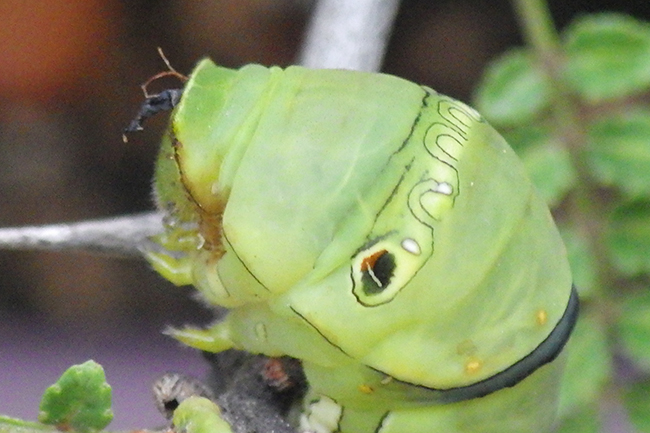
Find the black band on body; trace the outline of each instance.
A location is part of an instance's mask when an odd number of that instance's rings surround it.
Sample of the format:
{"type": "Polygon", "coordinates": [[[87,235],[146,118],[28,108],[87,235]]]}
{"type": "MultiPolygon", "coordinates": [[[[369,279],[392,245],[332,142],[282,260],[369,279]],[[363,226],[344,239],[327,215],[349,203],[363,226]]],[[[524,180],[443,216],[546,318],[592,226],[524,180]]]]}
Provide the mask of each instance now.
{"type": "Polygon", "coordinates": [[[569,338],[577,320],[579,305],[578,293],[573,285],[565,312],[551,332],[533,351],[509,367],[490,377],[469,385],[444,389],[434,388],[401,380],[374,368],[370,368],[377,376],[374,380],[381,384],[390,376],[390,381],[384,385],[378,387],[377,391],[383,391],[389,393],[386,395],[400,395],[397,398],[419,404],[429,404],[434,401],[442,404],[457,402],[482,397],[502,389],[515,386],[542,366],[555,360],[561,352],[569,338]]]}
{"type": "Polygon", "coordinates": [[[441,390],[441,400],[448,403],[472,399],[484,396],[504,388],[513,387],[544,365],[556,359],[564,347],[569,338],[577,320],[579,308],[579,301],[576,287],[572,286],[571,294],[565,312],[550,334],[531,352],[526,356],[506,369],[494,375],[479,382],[461,387],[441,390]]]}

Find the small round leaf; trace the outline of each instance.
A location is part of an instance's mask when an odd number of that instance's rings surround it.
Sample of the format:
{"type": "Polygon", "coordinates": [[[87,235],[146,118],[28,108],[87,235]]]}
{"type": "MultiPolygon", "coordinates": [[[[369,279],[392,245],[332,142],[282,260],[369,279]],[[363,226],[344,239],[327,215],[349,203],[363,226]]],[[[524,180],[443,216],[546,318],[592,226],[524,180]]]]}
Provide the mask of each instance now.
{"type": "Polygon", "coordinates": [[[630,419],[636,428],[638,432],[646,432],[650,431],[650,381],[646,380],[646,381],[634,383],[627,389],[624,395],[624,402],[625,406],[628,411],[630,419]]]}
{"type": "Polygon", "coordinates": [[[565,227],[560,226],[560,231],[566,247],[573,277],[574,283],[578,289],[581,299],[587,299],[593,297],[597,279],[598,269],[596,257],[589,245],[587,238],[579,233],[575,228],[565,227]]]}
{"type": "Polygon", "coordinates": [[[539,126],[525,126],[504,134],[507,140],[515,150],[522,160],[531,179],[542,197],[550,207],[557,205],[574,185],[577,177],[567,150],[555,138],[547,128],[539,126]]]}
{"type": "Polygon", "coordinates": [[[621,113],[601,120],[592,125],[589,131],[590,143],[587,156],[592,173],[603,185],[618,188],[632,198],[650,195],[650,111],[638,109],[625,113],[621,113]]]}
{"type": "Polygon", "coordinates": [[[565,349],[568,354],[566,366],[560,394],[560,414],[563,416],[585,407],[597,400],[605,385],[610,379],[612,375],[612,362],[605,331],[598,321],[583,312],[578,321],[574,332],[565,349]]]}
{"type": "Polygon", "coordinates": [[[600,433],[601,431],[599,417],[599,409],[595,403],[571,413],[562,418],[560,424],[554,431],[556,433],[600,433]]]}
{"type": "Polygon", "coordinates": [[[111,388],[106,382],[104,371],[102,367],[94,361],[90,360],[82,364],[75,365],[66,370],[56,383],[47,388],[43,395],[40,405],[39,420],[45,424],[55,425],[59,430],[67,430],[71,429],[81,432],[89,432],[103,429],[111,422],[113,415],[111,408],[111,388]]]}
{"type": "Polygon", "coordinates": [[[650,272],[650,224],[650,200],[641,200],[619,206],[611,215],[607,240],[612,262],[621,273],[627,276],[634,276],[650,272]]]}
{"type": "Polygon", "coordinates": [[[547,108],[550,100],[550,87],[548,81],[540,68],[536,66],[533,60],[533,56],[523,49],[516,49],[507,52],[498,59],[490,64],[483,78],[475,99],[475,104],[477,108],[490,122],[499,127],[505,127],[525,124],[531,121],[547,108]]]}
{"type": "Polygon", "coordinates": [[[623,310],[618,324],[618,330],[621,342],[625,351],[639,367],[650,373],[650,313],[650,292],[632,297],[623,303],[623,310]]]}
{"type": "Polygon", "coordinates": [[[575,89],[589,101],[596,102],[612,98],[619,98],[640,92],[650,87],[650,25],[621,14],[607,13],[606,14],[588,15],[577,20],[565,31],[565,49],[567,57],[566,77],[575,89]]]}

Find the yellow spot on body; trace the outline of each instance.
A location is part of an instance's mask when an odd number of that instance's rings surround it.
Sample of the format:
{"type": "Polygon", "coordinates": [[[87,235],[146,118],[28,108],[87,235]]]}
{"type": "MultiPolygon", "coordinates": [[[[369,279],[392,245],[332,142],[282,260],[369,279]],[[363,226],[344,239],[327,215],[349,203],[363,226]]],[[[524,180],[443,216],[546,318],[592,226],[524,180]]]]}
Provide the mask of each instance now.
{"type": "Polygon", "coordinates": [[[538,325],[543,325],[547,323],[548,317],[546,310],[542,309],[541,309],[537,311],[536,316],[536,321],[538,325]]]}
{"type": "Polygon", "coordinates": [[[483,362],[478,358],[474,357],[470,357],[466,363],[465,366],[465,373],[468,374],[474,374],[478,372],[481,368],[483,364],[483,362]]]}
{"type": "Polygon", "coordinates": [[[370,394],[374,392],[374,389],[370,386],[366,384],[360,384],[358,388],[360,392],[364,393],[365,394],[370,394]]]}
{"type": "Polygon", "coordinates": [[[477,350],[476,346],[472,341],[468,339],[469,340],[464,340],[457,345],[456,351],[458,355],[463,355],[468,356],[472,355],[477,352],[475,351],[477,350]]]}

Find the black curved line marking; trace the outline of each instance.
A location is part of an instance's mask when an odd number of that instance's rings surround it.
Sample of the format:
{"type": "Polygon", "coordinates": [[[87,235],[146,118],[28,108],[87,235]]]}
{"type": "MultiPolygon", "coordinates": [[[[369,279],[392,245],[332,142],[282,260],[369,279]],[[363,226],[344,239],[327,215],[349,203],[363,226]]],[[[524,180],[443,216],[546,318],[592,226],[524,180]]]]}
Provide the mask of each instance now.
{"type": "MultiPolygon", "coordinates": [[[[421,266],[403,283],[400,289],[396,292],[394,296],[381,303],[369,304],[360,299],[356,292],[356,282],[354,276],[354,270],[353,266],[350,266],[350,278],[352,285],[352,293],[358,304],[364,307],[369,308],[379,307],[389,303],[401,292],[420,271],[428,260],[433,254],[433,247],[431,251],[423,261],[421,266]]],[[[351,259],[363,251],[370,248],[383,239],[396,232],[394,230],[374,239],[365,246],[367,247],[359,249],[351,259]]],[[[428,226],[433,233],[433,227],[428,226]]],[[[414,216],[416,220],[421,221],[414,216]]],[[[407,201],[407,207],[408,205],[408,199],[407,201]]],[[[427,225],[423,223],[423,225],[427,225]]]]}
{"type": "MultiPolygon", "coordinates": [[[[373,305],[365,303],[357,294],[356,291],[356,282],[354,276],[354,270],[352,266],[351,265],[350,278],[352,285],[352,293],[356,300],[358,304],[364,307],[369,308],[380,306],[385,304],[388,303],[394,299],[394,297],[387,300],[383,302],[379,303],[373,305]]],[[[408,282],[408,281],[403,285],[405,286],[408,282]]]]}
{"type": "Polygon", "coordinates": [[[392,230],[382,235],[378,236],[377,236],[367,242],[361,247],[356,250],[352,255],[350,258],[351,260],[355,258],[361,252],[371,248],[373,246],[384,239],[397,232],[395,231],[397,230],[392,230]]]}
{"type": "Polygon", "coordinates": [[[453,115],[447,116],[447,113],[451,114],[449,109],[456,104],[456,101],[448,98],[443,98],[438,102],[437,111],[438,115],[447,122],[447,126],[467,140],[466,134],[467,135],[466,131],[469,126],[460,121],[453,115]],[[460,126],[456,123],[448,118],[449,116],[460,123],[462,127],[460,126]],[[447,104],[447,110],[444,110],[444,104],[447,104]],[[462,126],[466,128],[464,131],[462,126]]]}
{"type": "Polygon", "coordinates": [[[384,210],[396,195],[399,188],[403,182],[407,173],[409,172],[415,159],[414,156],[409,163],[405,165],[401,175],[398,181],[388,197],[380,208],[375,215],[372,228],[376,225],[377,220],[384,210]]]}
{"type": "MultiPolygon", "coordinates": [[[[488,378],[470,385],[460,387],[444,389],[438,389],[410,383],[394,378],[394,381],[424,390],[435,391],[438,395],[436,400],[445,403],[452,403],[482,397],[505,388],[513,387],[544,365],[551,362],[557,358],[567,342],[576,323],[579,310],[579,300],[576,288],[572,285],[571,294],[563,315],[549,335],[529,354],[504,370],[488,378]]],[[[383,371],[371,368],[379,373],[386,375],[383,371]]]]}
{"type": "Polygon", "coordinates": [[[477,118],[460,105],[460,102],[450,98],[446,98],[439,101],[437,109],[438,114],[450,124],[452,128],[467,140],[467,134],[471,125],[465,123],[464,119],[459,118],[454,112],[454,111],[462,113],[466,119],[472,120],[478,123],[485,123],[485,120],[481,117],[477,118]],[[442,104],[447,102],[448,106],[447,110],[443,110],[442,104]],[[461,128],[458,124],[462,125],[465,129],[461,128]],[[456,123],[450,119],[456,120],[456,123]]]}
{"type": "MultiPolygon", "coordinates": [[[[459,146],[464,147],[464,143],[460,141],[452,135],[448,133],[438,133],[435,138],[435,146],[451,159],[458,162],[458,158],[452,155],[445,149],[439,144],[438,139],[443,136],[448,137],[454,140],[459,146]]],[[[429,149],[426,143],[426,139],[430,133],[431,129],[435,126],[440,125],[444,127],[449,128],[449,126],[443,123],[439,122],[433,122],[427,129],[424,135],[424,145],[427,152],[433,157],[435,157],[429,149]]],[[[461,137],[466,142],[467,142],[467,138],[461,137]]]]}
{"type": "MultiPolygon", "coordinates": [[[[427,130],[424,137],[423,145],[427,153],[432,157],[445,164],[449,166],[457,172],[457,170],[454,166],[447,162],[441,160],[438,156],[434,155],[427,145],[425,141],[430,129],[436,124],[441,125],[441,123],[437,123],[431,125],[427,130]]],[[[445,149],[441,148],[439,144],[437,139],[442,136],[448,136],[455,140],[455,138],[448,134],[441,134],[436,134],[435,142],[436,146],[445,154],[455,161],[458,161],[458,159],[448,153],[445,149]]],[[[457,141],[461,147],[465,145],[457,141]]]]}
{"type": "MultiPolygon", "coordinates": [[[[449,134],[440,134],[436,137],[436,141],[435,143],[437,148],[438,148],[445,154],[455,161],[459,161],[457,160],[459,159],[453,156],[445,149],[439,144],[439,140],[437,140],[441,137],[448,137],[454,140],[459,146],[464,147],[464,143],[456,139],[456,138],[449,134]]],[[[464,138],[465,142],[468,140],[464,138]]]]}
{"type": "Polygon", "coordinates": [[[398,153],[402,151],[408,144],[410,140],[417,128],[425,108],[429,107],[428,100],[431,96],[426,89],[422,89],[426,92],[421,101],[420,108],[417,115],[413,121],[411,128],[407,136],[403,141],[400,146],[393,154],[393,155],[398,153]]]}
{"type": "Polygon", "coordinates": [[[387,417],[390,415],[391,411],[386,411],[382,416],[379,421],[377,426],[374,431],[374,433],[380,433],[383,427],[383,424],[387,417]]]}
{"type": "Polygon", "coordinates": [[[229,240],[225,232],[222,228],[221,232],[224,239],[230,246],[231,250],[235,255],[242,265],[246,270],[267,292],[271,292],[271,290],[260,281],[256,276],[248,267],[237,252],[233,245],[232,244],[229,240]]]}
{"type": "MultiPolygon", "coordinates": [[[[425,178],[421,178],[418,182],[413,185],[408,194],[407,197],[406,205],[409,210],[409,211],[414,218],[423,225],[427,227],[433,232],[434,229],[433,226],[424,221],[419,218],[415,211],[411,206],[410,202],[411,201],[407,199],[413,194],[416,187],[426,180],[425,178]]],[[[422,196],[422,194],[421,193],[418,197],[418,198],[422,196]]]]}
{"type": "Polygon", "coordinates": [[[392,297],[382,302],[374,304],[369,304],[361,300],[357,295],[355,291],[356,287],[356,283],[354,277],[354,270],[352,269],[350,274],[350,278],[352,282],[352,293],[357,301],[357,303],[364,307],[369,308],[379,307],[387,304],[393,301],[395,298],[410,282],[420,271],[423,268],[424,264],[433,253],[433,248],[432,251],[427,258],[423,261],[423,265],[414,272],[408,280],[406,280],[392,297]]]}
{"type": "Polygon", "coordinates": [[[333,347],[339,350],[341,353],[350,358],[354,358],[348,354],[339,346],[334,343],[326,336],[313,324],[303,315],[294,308],[293,306],[289,305],[289,308],[299,317],[312,328],[326,341],[333,347]]]}
{"type": "MultiPolygon", "coordinates": [[[[422,220],[416,215],[415,211],[411,205],[409,200],[407,198],[406,205],[407,207],[414,218],[423,225],[429,228],[433,233],[434,227],[430,224],[422,220]]],[[[413,185],[413,186],[406,197],[410,197],[414,194],[414,190],[421,184],[426,181],[433,180],[431,181],[439,182],[435,179],[430,177],[426,177],[422,176],[418,182],[413,185]]],[[[452,198],[452,206],[454,206],[457,197],[460,196],[460,182],[455,188],[457,189],[457,193],[451,196],[452,198]]],[[[456,173],[458,178],[458,173],[455,168],[433,156],[432,157],[436,159],[442,163],[451,167],[456,173]]],[[[427,192],[431,190],[425,190],[420,194],[418,196],[418,203],[420,203],[419,199],[427,192]]],[[[432,216],[430,217],[438,222],[439,220],[432,216]]],[[[425,213],[427,211],[423,209],[425,213]]]]}
{"type": "Polygon", "coordinates": [[[177,138],[176,133],[171,127],[170,130],[170,138],[172,143],[173,153],[173,157],[175,161],[179,176],[180,181],[184,191],[189,200],[201,211],[199,212],[208,213],[203,207],[200,202],[196,200],[186,182],[186,179],[181,162],[181,159],[179,153],[179,148],[183,147],[183,143],[177,138]]]}
{"type": "MultiPolygon", "coordinates": [[[[456,173],[456,177],[459,183],[456,185],[457,191],[453,198],[454,204],[457,197],[461,195],[460,183],[460,174],[457,168],[447,162],[442,160],[432,153],[429,149],[423,139],[422,144],[426,152],[433,158],[443,164],[447,166],[451,169],[456,173]]],[[[444,154],[448,154],[447,152],[443,150],[444,154]]],[[[430,178],[434,181],[436,179],[430,178]]],[[[452,159],[456,159],[453,156],[452,159]]],[[[424,137],[426,138],[426,133],[424,137]]],[[[424,178],[421,180],[425,180],[424,178]]]]}
{"type": "Polygon", "coordinates": [[[343,420],[345,411],[346,408],[335,400],[330,397],[328,398],[332,399],[340,408],[340,413],[337,422],[336,429],[331,433],[341,432],[341,424],[343,420]]]}
{"type": "Polygon", "coordinates": [[[459,106],[457,103],[449,108],[448,112],[452,117],[465,126],[469,127],[470,125],[464,123],[464,121],[456,115],[455,116],[454,112],[458,112],[462,113],[465,117],[471,121],[479,123],[485,123],[485,119],[479,114],[478,117],[474,115],[474,113],[465,109],[466,108],[459,106]]]}

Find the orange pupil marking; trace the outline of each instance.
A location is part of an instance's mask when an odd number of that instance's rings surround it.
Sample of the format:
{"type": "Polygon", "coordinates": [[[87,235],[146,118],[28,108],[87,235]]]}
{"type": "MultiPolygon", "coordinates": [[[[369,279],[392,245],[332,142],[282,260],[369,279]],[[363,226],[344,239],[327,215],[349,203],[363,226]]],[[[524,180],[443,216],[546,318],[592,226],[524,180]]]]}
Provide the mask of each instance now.
{"type": "Polygon", "coordinates": [[[366,272],[370,269],[373,269],[378,259],[382,256],[387,253],[387,250],[380,250],[363,259],[361,263],[360,270],[362,272],[366,272]]]}

